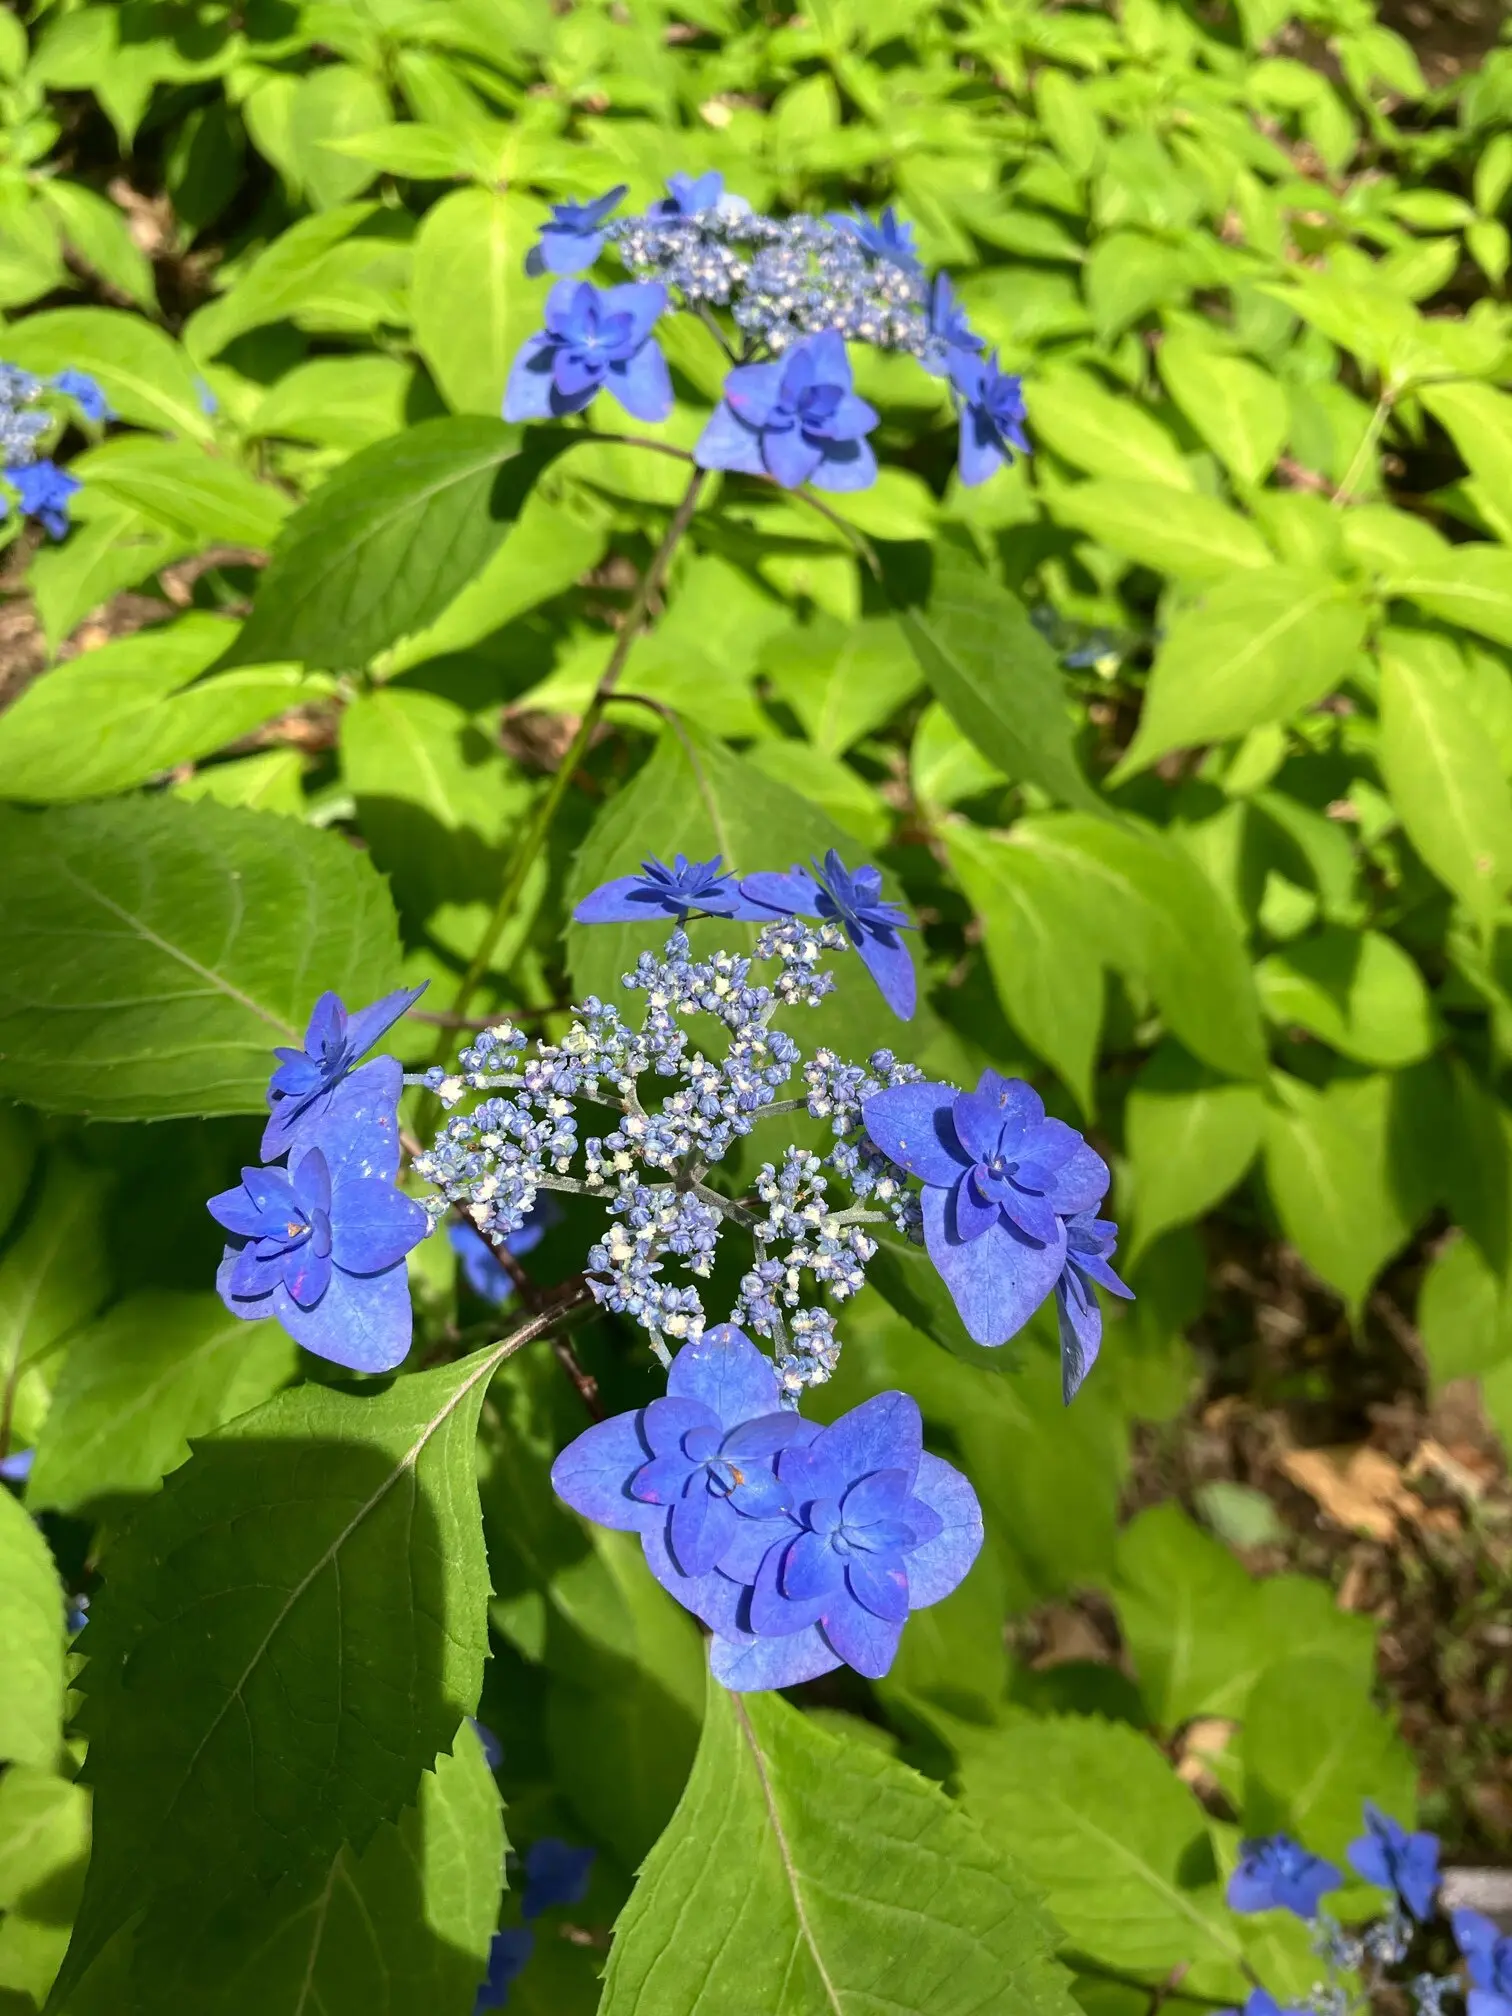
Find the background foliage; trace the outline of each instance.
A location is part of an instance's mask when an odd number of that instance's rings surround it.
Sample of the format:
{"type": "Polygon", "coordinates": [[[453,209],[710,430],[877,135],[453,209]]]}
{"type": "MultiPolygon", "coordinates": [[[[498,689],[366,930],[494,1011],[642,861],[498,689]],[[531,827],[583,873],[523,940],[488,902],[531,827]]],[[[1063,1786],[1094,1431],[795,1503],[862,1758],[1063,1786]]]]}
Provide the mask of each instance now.
{"type": "MultiPolygon", "coordinates": [[[[1053,1943],[1089,2016],[1128,2016],[1178,1968],[1180,1995],[1231,2002],[1251,1967],[1283,1998],[1312,1981],[1305,1941],[1219,1906],[1240,1832],[1285,1824],[1336,1856],[1369,1794],[1410,1820],[1415,1767],[1375,1686],[1376,1627],[1307,1575],[1251,1576],[1232,1549],[1269,1534],[1243,1486],[1118,1516],[1130,1468],[1189,1404],[1197,1334],[1222,1339],[1222,1256],[1290,1246],[1336,1324],[1334,1357],[1298,1375],[1321,1408],[1407,1325],[1433,1385],[1473,1376],[1497,1433],[1512,1441],[1512,401],[1510,43],[1438,89],[1364,0],[1046,9],[1030,0],[814,0],[800,17],[732,0],[123,2],[0,14],[0,355],[31,370],[93,373],[120,423],[74,440],[71,535],[11,547],[0,772],[0,1445],[37,1450],[24,1498],[0,1496],[0,2010],[40,2009],[86,1899],[54,2006],[80,2011],[468,2010],[500,1904],[502,1786],[515,1847],[552,1832],[601,1851],[567,1937],[550,1920],[510,2005],[552,2011],[748,2010],[751,1971],[797,1951],[785,2008],[863,1996],[929,1855],[956,1870],[890,1990],[908,2008],[1067,2007],[1053,1943]],[[982,1493],[990,1547],[954,1599],[914,1619],[887,1682],[706,1707],[698,1636],[622,1544],[552,1501],[545,1470],[582,1413],[553,1359],[524,1353],[487,1385],[458,1341],[480,1319],[436,1240],[413,1263],[430,1371],[360,1403],[209,1293],[219,1239],[202,1206],[253,1155],[270,1044],[294,1039],[315,994],[431,981],[424,1008],[551,1018],[626,964],[615,930],[561,929],[569,900],[651,847],[774,864],[832,843],[889,867],[924,926],[929,986],[912,1053],[938,1077],[1017,1068],[1111,1153],[1136,1290],[1076,1408],[1062,1413],[1052,1349],[1032,1335],[1013,1369],[958,1344],[904,1249],[852,1319],[832,1408],[904,1384],[982,1493]],[[522,259],[549,201],[712,167],[761,205],[897,201],[1027,391],[1036,456],[976,493],[955,485],[949,413],[886,359],[860,358],[858,385],[884,412],[882,481],[845,510],[872,550],[776,492],[730,483],[695,520],[666,598],[498,942],[486,942],[498,890],[684,479],[672,462],[609,442],[528,444],[497,418],[507,365],[540,314],[522,259]],[[1001,1627],[1077,1591],[1117,1628],[1123,1663],[1024,1665],[1001,1627]],[[82,1717],[58,1620],[71,1595],[101,1587],[82,1717]],[[497,1780],[467,1729],[486,1647],[469,1621],[492,1584],[481,1714],[505,1745],[497,1780]],[[330,1697],[335,1673],[385,1672],[403,1646],[409,1687],[330,1697]],[[792,1925],[791,1859],[828,1903],[792,1925]],[[181,1656],[206,1604],[215,1618],[210,1665],[181,1656]],[[737,1943],[754,1892],[771,1950],[737,1943]],[[718,1952],[666,1941],[690,1913],[718,1952]],[[218,1505],[265,1506],[252,1539],[218,1505]]],[[[719,389],[713,354],[675,346],[672,443],[690,445],[719,389]]],[[[582,1346],[606,1393],[639,1405],[642,1361],[604,1324],[582,1346]]],[[[857,1054],[889,1033],[849,1003],[844,1046],[857,1054]]],[[[573,1265],[570,1221],[541,1248],[541,1279],[573,1265]]],[[[413,1019],[396,1033],[418,1067],[438,1032],[413,1019]]]]}

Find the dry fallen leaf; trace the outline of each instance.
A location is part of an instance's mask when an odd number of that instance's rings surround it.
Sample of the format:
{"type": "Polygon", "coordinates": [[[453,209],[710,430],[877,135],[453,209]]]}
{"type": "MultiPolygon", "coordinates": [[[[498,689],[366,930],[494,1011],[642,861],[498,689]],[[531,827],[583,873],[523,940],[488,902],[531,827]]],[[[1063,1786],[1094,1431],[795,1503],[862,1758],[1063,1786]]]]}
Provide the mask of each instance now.
{"type": "Polygon", "coordinates": [[[1392,1539],[1400,1518],[1422,1510],[1419,1503],[1405,1485],[1398,1465],[1381,1451],[1367,1445],[1348,1449],[1315,1449],[1286,1451],[1279,1459],[1284,1475],[1313,1498],[1325,1515],[1341,1526],[1381,1541],[1392,1539]]]}

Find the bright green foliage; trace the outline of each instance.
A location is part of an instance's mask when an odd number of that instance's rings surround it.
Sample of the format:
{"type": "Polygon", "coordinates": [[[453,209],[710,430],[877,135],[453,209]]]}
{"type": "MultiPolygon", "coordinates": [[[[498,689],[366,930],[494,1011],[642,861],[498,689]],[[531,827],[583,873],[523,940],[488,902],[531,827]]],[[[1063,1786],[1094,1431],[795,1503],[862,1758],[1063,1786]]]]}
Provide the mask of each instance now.
{"type": "Polygon", "coordinates": [[[44,1765],[54,1762],[62,1718],[64,1651],[62,1593],[47,1545],[17,1502],[7,1494],[0,1501],[0,1761],[44,1765]]]}
{"type": "Polygon", "coordinates": [[[825,1731],[774,1697],[733,1698],[711,1682],[700,1750],[682,1803],[640,1878],[619,1930],[605,1986],[604,2015],[719,2016],[760,2008],[790,2016],[824,2016],[884,2004],[954,2015],[991,2009],[1055,2016],[1069,2007],[1062,1977],[1049,1958],[1047,1924],[1032,1893],[1006,1857],[932,1786],[869,1745],[825,1731]]]}
{"type": "Polygon", "coordinates": [[[1248,1703],[1243,1740],[1245,1776],[1244,1823],[1255,1834],[1282,1828],[1315,1843],[1317,1853],[1338,1857],[1356,1833],[1361,1802],[1367,1796],[1409,1823],[1415,1806],[1415,1765],[1391,1722],[1360,1687],[1357,1675],[1326,1654],[1305,1651],[1276,1665],[1258,1681],[1248,1703]]]}

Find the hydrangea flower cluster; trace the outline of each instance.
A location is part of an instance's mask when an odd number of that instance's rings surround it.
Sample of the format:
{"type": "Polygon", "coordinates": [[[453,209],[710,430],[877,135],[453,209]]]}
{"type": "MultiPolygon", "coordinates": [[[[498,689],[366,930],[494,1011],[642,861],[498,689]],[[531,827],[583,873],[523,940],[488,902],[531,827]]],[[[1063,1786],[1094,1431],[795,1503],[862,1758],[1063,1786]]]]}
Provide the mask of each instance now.
{"type": "Polygon", "coordinates": [[[888,207],[877,220],[860,212],[779,218],[756,212],[713,171],[696,178],[673,175],[666,195],[643,214],[616,219],[623,184],[590,202],[557,204],[524,263],[532,276],[559,275],[546,306],[544,329],[526,342],[512,369],[502,410],[511,421],[557,418],[582,411],[606,388],[635,419],[665,420],[673,404],[670,376],[652,330],[670,306],[692,314],[714,335],[731,364],[721,400],[693,452],[700,467],[766,476],[783,487],[855,492],[875,482],[878,462],[868,439],[880,417],[854,390],[848,342],[905,352],[946,382],[958,417],[960,479],[975,486],[1028,448],[1021,380],[1001,368],[969,323],[946,274],[926,275],[909,226],[888,207]],[[611,246],[631,280],[603,290],[582,278],[611,246]]]}
{"type": "Polygon", "coordinates": [[[53,540],[61,539],[67,531],[70,501],[82,485],[43,451],[49,437],[56,437],[70,411],[94,426],[114,416],[99,386],[88,374],[69,368],[46,379],[9,364],[0,363],[0,506],[0,518],[7,517],[13,500],[22,516],[36,519],[53,540]],[[69,405],[60,408],[55,398],[48,404],[48,395],[60,395],[69,405]]]}
{"type": "Polygon", "coordinates": [[[1440,1843],[1431,1832],[1408,1830],[1369,1800],[1364,1805],[1365,1832],[1347,1847],[1347,1860],[1357,1876],[1387,1892],[1390,1901],[1385,1916],[1360,1928],[1345,1929],[1323,1908],[1323,1898],[1344,1885],[1342,1871],[1283,1833],[1244,1842],[1226,1894],[1230,1907],[1243,1913],[1281,1909],[1313,1925],[1313,1949],[1328,1970],[1300,2008],[1283,2010],[1264,1988],[1256,1988],[1245,2003],[1244,2016],[1344,2016],[1378,2004],[1386,1990],[1392,2003],[1400,2003],[1405,1989],[1420,2016],[1445,2016],[1446,2000],[1464,2001],[1469,2016],[1512,2016],[1512,1940],[1480,1913],[1460,1908],[1449,1914],[1453,1936],[1469,1977],[1468,1989],[1458,1976],[1421,1972],[1401,1978],[1421,1931],[1438,1913],[1440,1843]]]}

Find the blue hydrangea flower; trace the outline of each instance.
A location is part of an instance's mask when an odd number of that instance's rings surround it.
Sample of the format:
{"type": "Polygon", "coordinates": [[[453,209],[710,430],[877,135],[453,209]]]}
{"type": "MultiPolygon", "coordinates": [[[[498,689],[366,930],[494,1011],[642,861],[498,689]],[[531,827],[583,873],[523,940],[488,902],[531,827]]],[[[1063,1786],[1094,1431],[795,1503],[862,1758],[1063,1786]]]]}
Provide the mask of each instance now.
{"type": "Polygon", "coordinates": [[[219,409],[219,402],[208,382],[201,376],[195,376],[194,383],[197,401],[206,417],[214,417],[219,409]]]}
{"type": "Polygon", "coordinates": [[[217,1287],[231,1313],[250,1321],[272,1316],[306,1349],[337,1364],[369,1373],[391,1370],[407,1356],[413,1329],[405,1256],[427,1232],[430,1222],[421,1206],[395,1189],[399,1148],[393,1132],[365,1118],[334,1118],[327,1113],[315,1141],[296,1142],[287,1167],[245,1168],[241,1184],[210,1199],[208,1209],[231,1236],[217,1274],[217,1287]]]}
{"type": "Polygon", "coordinates": [[[1512,2016],[1512,1935],[1503,1934],[1492,1920],[1473,1910],[1459,1909],[1452,1912],[1452,1927],[1457,1945],[1466,1962],[1472,1985],[1467,1998],[1468,2016],[1512,2016]]]}
{"type": "Polygon", "coordinates": [[[794,343],[777,362],[736,366],[726,377],[722,400],[707,424],[693,452],[698,466],[768,476],[790,490],[809,482],[817,489],[841,492],[863,490],[876,480],[875,454],[865,438],[880,422],[876,410],[854,392],[851,367],[844,340],[831,330],[794,343]]]}
{"type": "Polygon", "coordinates": [[[555,1837],[544,1837],[531,1844],[525,1855],[526,1884],[522,1903],[522,1914],[527,1920],[536,1917],[548,1909],[579,1904],[587,1894],[596,1852],[592,1847],[575,1847],[555,1837]]]}
{"type": "MultiPolygon", "coordinates": [[[[275,1160],[289,1149],[297,1124],[308,1116],[319,1119],[328,1109],[336,1087],[351,1074],[360,1057],[414,1004],[428,983],[423,982],[413,987],[398,989],[368,1007],[349,1013],[340,998],[329,990],[319,997],[308,1024],[303,1050],[281,1045],[273,1052],[280,1061],[271,1078],[268,1097],[271,1112],[260,1149],[265,1161],[275,1160]]],[[[392,1073],[396,1106],[400,1077],[397,1065],[392,1073]]],[[[370,1075],[363,1084],[376,1089],[376,1080],[370,1075]]]]}
{"type": "MultiPolygon", "coordinates": [[[[497,1256],[496,1248],[472,1225],[453,1218],[447,1226],[448,1238],[467,1284],[479,1298],[501,1307],[515,1294],[515,1283],[497,1256]]],[[[535,1249],[560,1213],[549,1198],[543,1197],[523,1224],[501,1241],[507,1251],[518,1259],[535,1249]]]]}
{"type": "Polygon", "coordinates": [[[890,1088],[874,1095],[862,1109],[867,1132],[877,1147],[924,1183],[921,1202],[926,1248],[975,1342],[995,1347],[1011,1337],[1055,1288],[1068,1255],[1064,1220],[1095,1205],[1106,1193],[1110,1176],[1106,1164],[1067,1123],[1047,1118],[1042,1100],[1027,1083],[986,1070],[971,1094],[943,1084],[922,1083],[890,1088]]]}
{"type": "Polygon", "coordinates": [[[586,282],[563,278],[552,289],[545,308],[545,329],[527,340],[512,365],[503,408],[506,420],[522,421],[558,418],[583,411],[600,391],[606,388],[633,417],[652,423],[666,418],[674,401],[666,362],[650,332],[668,303],[666,289],[659,283],[627,283],[601,290],[586,282]]]}
{"type": "Polygon", "coordinates": [[[1069,1404],[1098,1357],[1102,1334],[1102,1313],[1095,1292],[1096,1285],[1125,1299],[1133,1299],[1133,1292],[1110,1266],[1119,1230],[1114,1222],[1097,1217],[1095,1206],[1065,1218],[1066,1262],[1055,1289],[1059,1327],[1064,1401],[1069,1404]]]}
{"type": "Polygon", "coordinates": [[[495,1932],[491,1944],[486,1977],[478,1990],[474,2005],[474,2016],[483,2016],[485,2012],[508,2007],[510,1985],[517,1979],[532,1956],[535,1943],[535,1933],[527,1927],[508,1927],[495,1932]]]}
{"type": "Polygon", "coordinates": [[[668,176],[666,184],[669,194],[652,205],[649,215],[660,219],[690,218],[721,208],[726,201],[723,175],[719,171],[711,170],[693,178],[683,171],[668,176]]]}
{"type": "Polygon", "coordinates": [[[812,873],[796,865],[786,872],[762,872],[742,878],[741,893],[769,914],[815,917],[841,925],[893,1011],[903,1020],[911,1019],[916,1005],[916,977],[910,952],[899,931],[916,928],[901,907],[881,898],[881,871],[868,864],[851,873],[833,849],[827,852],[822,866],[815,861],[812,873]]]}
{"type": "Polygon", "coordinates": [[[0,1480],[12,1484],[25,1484],[35,1461],[35,1449],[27,1448],[10,1452],[0,1459],[0,1480]]]}
{"type": "Polygon", "coordinates": [[[926,336],[920,360],[933,375],[951,377],[957,364],[963,364],[983,351],[983,340],[971,330],[965,310],[960,304],[949,276],[943,271],[935,276],[928,305],[926,336]]]}
{"type": "Polygon", "coordinates": [[[681,924],[691,912],[734,919],[767,921],[771,911],[746,897],[737,876],[722,867],[722,855],[703,862],[690,862],[679,852],[670,867],[653,857],[643,862],[639,872],[615,878],[590,893],[574,908],[574,919],[580,923],[645,922],[671,917],[681,924]]]}
{"type": "Polygon", "coordinates": [[[1363,1807],[1367,1833],[1348,1847],[1347,1859],[1358,1875],[1383,1889],[1394,1892],[1412,1916],[1422,1922],[1432,1915],[1439,1882],[1439,1840],[1430,1832],[1409,1832],[1369,1799],[1363,1807]]]}
{"type": "MultiPolygon", "coordinates": [[[[47,457],[34,462],[7,465],[3,472],[6,480],[17,492],[21,513],[40,521],[50,538],[61,541],[68,529],[70,500],[82,487],[79,481],[47,457]]],[[[0,517],[5,515],[9,500],[0,494],[0,517]]]]}
{"type": "Polygon", "coordinates": [[[873,257],[884,259],[909,271],[917,270],[919,263],[911,225],[900,218],[892,206],[887,205],[876,220],[856,207],[849,213],[830,213],[828,221],[838,229],[850,233],[873,257]]]}
{"type": "Polygon", "coordinates": [[[731,1561],[737,1574],[754,1570],[774,1532],[773,1519],[787,1509],[788,1497],[776,1475],[774,1457],[803,1427],[796,1414],[783,1410],[773,1366],[737,1326],[723,1323],[681,1349],[672,1362],[665,1397],[590,1427],[558,1456],[551,1472],[554,1490],[574,1509],[608,1527],[640,1533],[651,1570],[679,1600],[687,1602],[688,1585],[731,1561]]]}
{"type": "Polygon", "coordinates": [[[562,203],[554,205],[537,243],[526,256],[525,271],[536,278],[546,273],[571,275],[584,271],[595,263],[605,242],[605,222],[627,192],[627,185],[618,185],[586,204],[562,203]]]}
{"type": "Polygon", "coordinates": [[[985,481],[1001,467],[1012,462],[1014,449],[1027,455],[1031,448],[1024,430],[1026,412],[1020,375],[1001,372],[995,351],[985,357],[956,353],[951,364],[951,380],[961,399],[959,427],[959,470],[962,483],[972,487],[985,481]]]}
{"type": "Polygon", "coordinates": [[[74,400],[86,420],[98,424],[117,417],[102,389],[93,377],[82,371],[70,368],[56,373],[51,382],[53,388],[74,400]]]}
{"type": "Polygon", "coordinates": [[[939,1601],[957,1587],[974,1561],[984,1539],[980,1507],[970,1483],[951,1466],[923,1451],[920,1409],[906,1393],[885,1392],[861,1404],[825,1429],[811,1423],[777,1459],[778,1480],[793,1501],[761,1559],[750,1588],[728,1593],[729,1571],[709,1577],[695,1605],[716,1633],[710,1664],[716,1678],[736,1692],[788,1686],[847,1664],[870,1678],[882,1677],[891,1667],[908,1613],[939,1601]]]}
{"type": "MultiPolygon", "coordinates": [[[[1279,2005],[1265,1989],[1257,1987],[1252,1990],[1243,2007],[1243,2016],[1313,2016],[1313,2012],[1305,2007],[1279,2005]]],[[[1218,2016],[1240,2016],[1237,2010],[1218,2011],[1218,2016]]]]}
{"type": "Polygon", "coordinates": [[[1280,1834],[1242,1842],[1238,1864],[1229,1880],[1226,1896],[1230,1909],[1245,1913],[1277,1908],[1286,1910],[1307,1921],[1316,1917],[1322,1896],[1340,1887],[1344,1878],[1335,1866],[1312,1854],[1290,1837],[1280,1834]]]}

